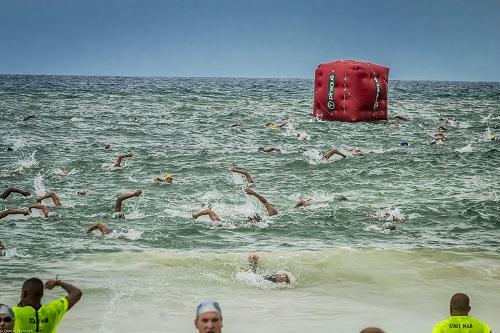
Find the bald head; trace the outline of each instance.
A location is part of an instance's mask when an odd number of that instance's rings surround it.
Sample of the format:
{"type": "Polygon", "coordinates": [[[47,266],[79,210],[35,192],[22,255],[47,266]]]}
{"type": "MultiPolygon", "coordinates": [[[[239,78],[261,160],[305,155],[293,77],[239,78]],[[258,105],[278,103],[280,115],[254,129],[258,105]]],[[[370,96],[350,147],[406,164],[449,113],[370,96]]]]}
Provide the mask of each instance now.
{"type": "Polygon", "coordinates": [[[364,329],[359,333],[385,333],[382,329],[374,327],[369,327],[364,329]]]}
{"type": "Polygon", "coordinates": [[[43,296],[44,287],[43,283],[40,279],[36,278],[30,278],[23,283],[21,299],[22,303],[26,305],[30,305],[34,301],[35,303],[40,301],[43,296]]]}
{"type": "Polygon", "coordinates": [[[469,297],[465,294],[461,293],[457,293],[452,296],[450,302],[450,314],[453,315],[468,315],[470,308],[469,301],[470,303],[469,297]]]}

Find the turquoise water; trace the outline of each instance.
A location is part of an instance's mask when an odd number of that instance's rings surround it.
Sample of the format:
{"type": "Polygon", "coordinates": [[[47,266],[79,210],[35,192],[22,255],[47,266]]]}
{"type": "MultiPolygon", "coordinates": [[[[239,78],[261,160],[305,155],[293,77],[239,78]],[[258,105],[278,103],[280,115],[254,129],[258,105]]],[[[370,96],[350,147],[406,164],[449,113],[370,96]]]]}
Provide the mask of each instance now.
{"type": "MultiPolygon", "coordinates": [[[[226,330],[236,332],[299,332],[305,329],[328,332],[335,323],[338,330],[358,332],[362,327],[377,324],[389,331],[422,332],[446,315],[448,298],[456,291],[468,292],[472,299],[473,313],[496,328],[500,322],[495,314],[500,294],[500,220],[499,141],[490,141],[491,133],[500,134],[500,83],[391,81],[389,95],[389,118],[397,114],[407,118],[394,129],[388,122],[358,123],[320,122],[312,119],[312,80],[14,76],[0,76],[0,178],[3,188],[14,186],[39,194],[49,190],[58,193],[63,207],[55,207],[47,200],[52,216],[8,217],[0,221],[0,237],[8,246],[7,256],[1,259],[0,300],[14,305],[23,280],[33,275],[46,279],[56,274],[82,288],[86,296],[61,324],[66,332],[120,332],[136,328],[154,332],[192,331],[192,312],[197,302],[210,297],[219,299],[225,313],[226,330]],[[285,270],[293,277],[291,286],[274,286],[246,271],[245,258],[249,251],[259,251],[265,271],[285,270]],[[247,169],[255,181],[255,187],[280,213],[270,219],[256,199],[245,195],[245,179],[228,171],[233,166],[247,169]],[[112,209],[118,194],[143,189],[143,196],[124,201],[125,220],[112,219],[112,209]],[[206,216],[194,221],[190,215],[209,203],[222,219],[222,224],[214,226],[206,216]],[[85,229],[99,219],[118,231],[110,236],[86,235],[85,229]],[[346,159],[321,160],[321,154],[333,146],[348,154],[346,159]],[[440,125],[447,127],[447,142],[429,144],[440,125]],[[175,184],[168,186],[153,183],[152,177],[172,173],[175,184]],[[112,167],[118,154],[135,152],[119,169],[112,167]],[[256,225],[245,222],[245,216],[257,212],[265,219],[256,225]],[[299,197],[313,198],[309,208],[293,208],[299,197]],[[288,125],[278,130],[264,126],[269,122],[278,122],[287,117],[288,125]],[[281,153],[262,153],[258,147],[280,147],[281,153]],[[348,151],[355,147],[363,150],[364,156],[353,156],[348,151]],[[383,228],[395,216],[396,231],[383,228]],[[129,319],[130,314],[147,322],[129,319]]],[[[25,207],[35,201],[15,194],[0,203],[0,209],[25,207]]]]}

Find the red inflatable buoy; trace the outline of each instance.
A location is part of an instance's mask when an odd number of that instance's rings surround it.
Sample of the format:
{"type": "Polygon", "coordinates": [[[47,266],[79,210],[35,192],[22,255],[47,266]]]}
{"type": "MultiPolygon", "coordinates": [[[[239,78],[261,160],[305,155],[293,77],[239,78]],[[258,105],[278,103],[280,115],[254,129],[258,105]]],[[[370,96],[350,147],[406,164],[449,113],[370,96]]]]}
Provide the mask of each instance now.
{"type": "Polygon", "coordinates": [[[342,60],[318,65],[315,72],[314,93],[314,105],[313,114],[316,118],[324,120],[343,121],[355,122],[362,121],[387,120],[387,100],[389,68],[366,62],[362,62],[350,60],[342,60]]]}

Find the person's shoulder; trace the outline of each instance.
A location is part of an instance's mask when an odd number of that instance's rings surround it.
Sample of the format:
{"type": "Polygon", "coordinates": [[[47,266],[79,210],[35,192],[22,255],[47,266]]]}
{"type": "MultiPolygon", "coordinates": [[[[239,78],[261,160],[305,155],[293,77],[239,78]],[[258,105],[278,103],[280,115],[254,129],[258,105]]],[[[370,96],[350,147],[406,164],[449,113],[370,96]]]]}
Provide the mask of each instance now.
{"type": "Polygon", "coordinates": [[[469,315],[469,319],[472,321],[474,321],[481,324],[485,329],[484,332],[490,332],[491,330],[491,329],[487,323],[475,317],[469,315]]]}
{"type": "Polygon", "coordinates": [[[57,311],[57,312],[64,311],[64,312],[68,310],[68,301],[66,297],[62,297],[57,299],[43,305],[44,308],[57,311]]]}

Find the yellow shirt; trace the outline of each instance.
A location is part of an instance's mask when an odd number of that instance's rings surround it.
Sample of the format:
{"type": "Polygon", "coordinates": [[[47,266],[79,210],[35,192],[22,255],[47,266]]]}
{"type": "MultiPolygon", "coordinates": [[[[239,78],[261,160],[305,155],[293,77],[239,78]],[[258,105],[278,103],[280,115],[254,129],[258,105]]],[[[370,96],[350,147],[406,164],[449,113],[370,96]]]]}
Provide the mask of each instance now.
{"type": "Polygon", "coordinates": [[[15,315],[15,319],[14,333],[33,333],[37,332],[46,333],[56,333],[56,328],[68,309],[68,302],[66,297],[62,297],[44,305],[43,305],[37,310],[30,306],[14,307],[13,310],[15,315]]]}
{"type": "Polygon", "coordinates": [[[433,329],[432,333],[491,333],[491,328],[485,323],[480,321],[473,317],[469,316],[451,316],[447,319],[442,321],[435,325],[433,329]]]}

